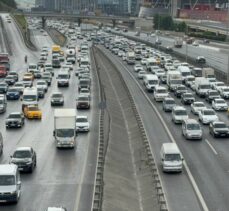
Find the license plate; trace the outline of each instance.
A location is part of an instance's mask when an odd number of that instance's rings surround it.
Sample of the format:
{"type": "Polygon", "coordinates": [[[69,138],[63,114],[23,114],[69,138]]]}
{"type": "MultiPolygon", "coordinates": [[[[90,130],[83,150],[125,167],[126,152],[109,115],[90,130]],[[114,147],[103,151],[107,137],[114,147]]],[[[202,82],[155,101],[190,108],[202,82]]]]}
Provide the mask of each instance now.
{"type": "Polygon", "coordinates": [[[19,167],[18,170],[22,170],[24,169],[19,167]]]}
{"type": "Polygon", "coordinates": [[[8,202],[5,200],[0,200],[0,202],[8,202]]]}

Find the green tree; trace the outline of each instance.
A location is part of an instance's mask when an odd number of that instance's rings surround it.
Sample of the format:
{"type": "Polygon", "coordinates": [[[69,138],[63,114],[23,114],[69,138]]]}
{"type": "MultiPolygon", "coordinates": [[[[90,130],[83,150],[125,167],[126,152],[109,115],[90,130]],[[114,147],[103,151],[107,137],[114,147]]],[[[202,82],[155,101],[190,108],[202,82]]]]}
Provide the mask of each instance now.
{"type": "Polygon", "coordinates": [[[2,3],[10,7],[15,8],[17,7],[17,5],[15,1],[16,0],[0,0],[0,3],[2,3]]]}
{"type": "Polygon", "coordinates": [[[153,20],[154,25],[154,29],[159,29],[160,23],[160,17],[162,17],[158,14],[155,14],[153,20]]]}

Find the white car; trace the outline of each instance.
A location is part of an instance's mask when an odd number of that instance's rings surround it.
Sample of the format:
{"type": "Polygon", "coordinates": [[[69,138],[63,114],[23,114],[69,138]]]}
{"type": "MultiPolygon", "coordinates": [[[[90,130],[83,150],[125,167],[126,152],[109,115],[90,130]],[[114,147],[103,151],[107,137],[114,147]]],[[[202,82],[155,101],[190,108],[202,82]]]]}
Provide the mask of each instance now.
{"type": "Polygon", "coordinates": [[[154,98],[156,102],[157,102],[165,100],[163,99],[169,96],[169,94],[166,88],[162,86],[156,86],[154,90],[154,98]]]}
{"type": "Polygon", "coordinates": [[[164,75],[165,75],[165,71],[162,69],[158,69],[154,71],[157,76],[160,77],[164,75]]]}
{"type": "Polygon", "coordinates": [[[223,87],[226,85],[222,82],[218,82],[220,81],[216,82],[212,85],[212,88],[218,91],[223,87]]]}
{"type": "Polygon", "coordinates": [[[138,79],[143,79],[144,75],[147,74],[145,70],[142,70],[138,72],[138,79]]]}
{"type": "Polygon", "coordinates": [[[126,61],[127,57],[126,55],[123,55],[122,58],[123,61],[126,61]]]}
{"type": "Polygon", "coordinates": [[[197,101],[195,103],[194,101],[191,105],[191,111],[193,114],[197,114],[202,110],[207,108],[203,102],[197,101]]]}
{"type": "Polygon", "coordinates": [[[227,111],[228,109],[228,105],[224,99],[223,99],[217,98],[219,99],[214,99],[212,102],[212,108],[216,111],[227,111]]]}
{"type": "Polygon", "coordinates": [[[225,86],[221,88],[219,92],[221,97],[225,99],[229,99],[229,86],[225,86]]]}
{"type": "Polygon", "coordinates": [[[172,120],[175,124],[182,123],[184,120],[189,118],[188,115],[187,110],[182,106],[175,106],[174,108],[173,106],[172,113],[172,120]]]}
{"type": "Polygon", "coordinates": [[[191,86],[195,81],[195,77],[192,75],[190,75],[186,77],[184,83],[185,81],[185,85],[189,87],[191,87],[191,86]]]}
{"type": "Polygon", "coordinates": [[[70,62],[68,62],[64,64],[63,67],[66,67],[70,69],[71,70],[73,70],[73,64],[70,62]]]}
{"type": "Polygon", "coordinates": [[[86,116],[77,116],[76,119],[76,131],[79,132],[89,132],[90,128],[90,123],[89,125],[88,117],[86,116]]]}
{"type": "Polygon", "coordinates": [[[46,93],[48,89],[48,85],[46,81],[44,80],[38,80],[36,84],[36,85],[37,88],[41,88],[45,90],[46,93]]]}
{"type": "Polygon", "coordinates": [[[88,88],[81,88],[80,91],[80,93],[78,94],[88,96],[90,100],[91,97],[90,94],[91,96],[90,91],[88,88]]]}
{"type": "Polygon", "coordinates": [[[136,64],[134,67],[134,71],[137,72],[142,71],[140,70],[144,70],[143,66],[140,64],[136,64]]]}
{"type": "Polygon", "coordinates": [[[147,59],[146,58],[142,58],[141,63],[142,65],[146,65],[147,61],[147,59]]]}
{"type": "Polygon", "coordinates": [[[123,51],[119,51],[118,54],[119,57],[122,57],[125,53],[123,51]]]}
{"type": "Polygon", "coordinates": [[[214,110],[213,109],[209,109],[208,108],[201,110],[199,113],[199,121],[203,123],[204,124],[209,124],[214,121],[218,121],[219,119],[214,110]]]}

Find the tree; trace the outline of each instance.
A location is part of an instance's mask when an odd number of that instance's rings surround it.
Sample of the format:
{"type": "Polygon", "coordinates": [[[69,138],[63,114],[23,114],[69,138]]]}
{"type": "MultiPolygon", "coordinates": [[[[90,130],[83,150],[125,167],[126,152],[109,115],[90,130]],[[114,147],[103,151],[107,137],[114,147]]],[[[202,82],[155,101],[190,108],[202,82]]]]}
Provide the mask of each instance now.
{"type": "Polygon", "coordinates": [[[16,4],[15,0],[0,0],[0,3],[2,3],[12,8],[17,8],[17,4],[16,4]]]}
{"type": "Polygon", "coordinates": [[[154,25],[154,29],[159,29],[160,21],[160,15],[159,14],[155,14],[153,20],[154,25]]]}

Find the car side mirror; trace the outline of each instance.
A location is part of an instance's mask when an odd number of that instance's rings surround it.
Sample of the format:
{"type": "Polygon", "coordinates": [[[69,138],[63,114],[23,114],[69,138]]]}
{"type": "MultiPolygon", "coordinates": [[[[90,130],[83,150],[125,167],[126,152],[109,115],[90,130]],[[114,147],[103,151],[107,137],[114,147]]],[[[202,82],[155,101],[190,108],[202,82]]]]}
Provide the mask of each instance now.
{"type": "Polygon", "coordinates": [[[164,161],[164,158],[160,159],[163,161],[164,161]]]}
{"type": "Polygon", "coordinates": [[[183,161],[184,161],[184,158],[180,159],[183,161]]]}
{"type": "Polygon", "coordinates": [[[10,159],[11,158],[14,156],[10,155],[10,159]]]}
{"type": "Polygon", "coordinates": [[[21,186],[21,181],[18,181],[17,184],[19,186],[21,186]]]}
{"type": "Polygon", "coordinates": [[[54,129],[53,134],[54,137],[56,133],[56,132],[54,129]]]}

